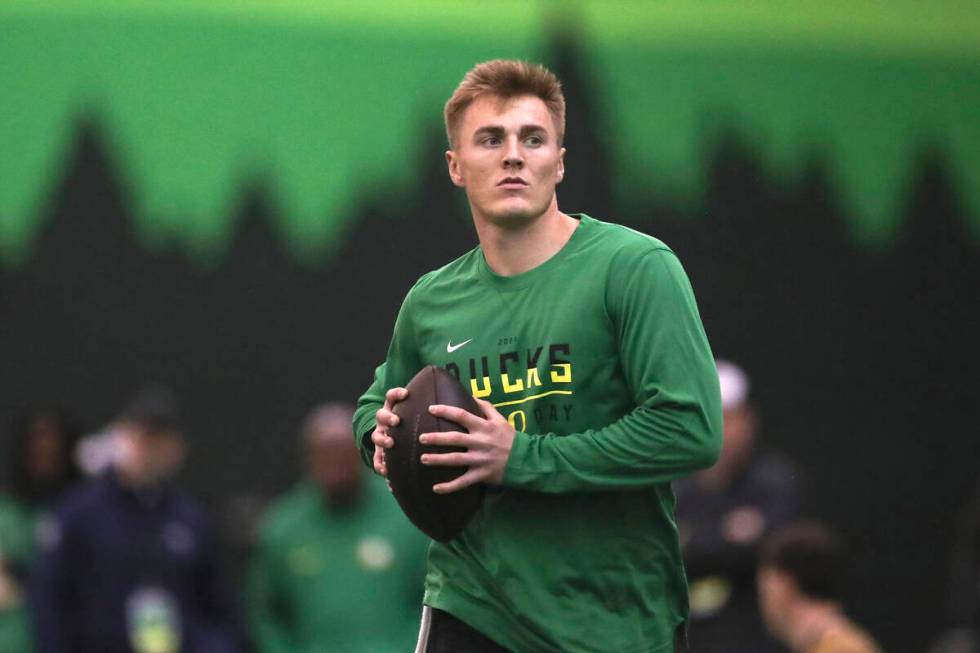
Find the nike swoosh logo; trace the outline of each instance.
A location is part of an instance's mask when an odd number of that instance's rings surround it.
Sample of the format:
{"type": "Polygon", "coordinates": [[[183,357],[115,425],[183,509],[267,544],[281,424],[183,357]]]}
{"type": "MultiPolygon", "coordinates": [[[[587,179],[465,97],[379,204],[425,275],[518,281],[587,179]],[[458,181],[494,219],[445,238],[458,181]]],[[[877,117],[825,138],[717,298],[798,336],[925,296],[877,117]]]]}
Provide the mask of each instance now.
{"type": "Polygon", "coordinates": [[[446,349],[447,353],[452,353],[472,341],[472,338],[467,340],[456,345],[453,345],[450,340],[446,349]]]}

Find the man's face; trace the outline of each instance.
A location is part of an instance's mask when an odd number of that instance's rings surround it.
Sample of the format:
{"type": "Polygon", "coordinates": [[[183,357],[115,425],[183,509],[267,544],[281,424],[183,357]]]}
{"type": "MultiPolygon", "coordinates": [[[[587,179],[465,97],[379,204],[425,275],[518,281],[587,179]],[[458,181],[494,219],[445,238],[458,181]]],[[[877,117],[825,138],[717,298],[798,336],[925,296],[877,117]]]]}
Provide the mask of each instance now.
{"type": "Polygon", "coordinates": [[[120,444],[122,448],[121,453],[123,464],[133,480],[141,484],[151,485],[164,482],[177,473],[185,457],[186,447],[182,434],[171,430],[155,430],[135,426],[124,431],[120,444]]]}
{"type": "Polygon", "coordinates": [[[65,436],[55,418],[46,415],[38,418],[31,426],[27,449],[27,465],[31,476],[36,479],[53,479],[63,472],[66,466],[68,453],[65,449],[65,436]]]}
{"type": "Polygon", "coordinates": [[[363,466],[348,423],[327,422],[316,426],[314,432],[309,433],[306,448],[308,472],[310,477],[331,501],[343,505],[359,490],[363,466]]]}
{"type": "Polygon", "coordinates": [[[747,405],[737,406],[723,411],[723,444],[721,456],[718,464],[734,469],[740,468],[746,464],[751,456],[755,442],[756,419],[753,409],[747,405]]]}
{"type": "Polygon", "coordinates": [[[564,172],[563,158],[565,150],[559,146],[557,130],[553,118],[542,100],[533,96],[521,96],[505,100],[495,96],[483,96],[475,100],[465,111],[455,134],[455,148],[446,153],[450,176],[455,185],[465,188],[475,218],[503,227],[520,226],[542,215],[554,201],[555,187],[562,179],[564,172]]]}

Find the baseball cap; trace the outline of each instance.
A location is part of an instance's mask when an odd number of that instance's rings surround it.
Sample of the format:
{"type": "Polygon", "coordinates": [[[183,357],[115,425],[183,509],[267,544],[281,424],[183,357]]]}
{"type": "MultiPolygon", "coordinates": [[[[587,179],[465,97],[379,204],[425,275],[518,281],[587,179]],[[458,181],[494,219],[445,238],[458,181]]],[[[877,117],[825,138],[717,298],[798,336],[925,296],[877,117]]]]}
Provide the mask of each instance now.
{"type": "Polygon", "coordinates": [[[180,415],[179,406],[175,393],[169,387],[158,384],[152,384],[144,387],[131,399],[121,414],[120,418],[138,423],[147,428],[156,431],[172,431],[183,432],[183,425],[180,415]]]}
{"type": "Polygon", "coordinates": [[[748,377],[742,368],[732,362],[722,359],[717,359],[716,364],[720,387],[723,411],[741,407],[747,402],[749,393],[750,385],[748,377]]]}

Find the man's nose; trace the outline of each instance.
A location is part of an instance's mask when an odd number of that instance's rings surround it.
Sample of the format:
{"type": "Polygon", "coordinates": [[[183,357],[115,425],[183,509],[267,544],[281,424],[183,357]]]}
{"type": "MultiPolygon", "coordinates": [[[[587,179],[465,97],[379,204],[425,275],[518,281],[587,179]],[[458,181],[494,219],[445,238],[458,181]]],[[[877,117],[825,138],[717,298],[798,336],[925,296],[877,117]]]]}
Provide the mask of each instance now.
{"type": "Polygon", "coordinates": [[[514,167],[519,168],[523,166],[523,154],[520,147],[519,141],[515,138],[507,139],[507,143],[504,155],[504,163],[505,167],[514,167]]]}

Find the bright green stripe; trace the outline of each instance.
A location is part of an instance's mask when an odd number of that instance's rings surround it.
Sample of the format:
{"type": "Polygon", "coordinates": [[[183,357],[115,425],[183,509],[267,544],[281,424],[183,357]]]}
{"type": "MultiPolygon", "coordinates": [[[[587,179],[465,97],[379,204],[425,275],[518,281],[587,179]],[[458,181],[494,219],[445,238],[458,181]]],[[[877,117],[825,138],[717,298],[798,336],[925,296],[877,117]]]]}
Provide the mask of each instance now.
{"type": "Polygon", "coordinates": [[[305,0],[210,0],[98,0],[82,3],[70,0],[17,0],[0,7],[0,12],[30,16],[47,15],[62,17],[140,17],[149,19],[170,18],[216,18],[237,23],[324,25],[361,29],[420,33],[430,35],[444,29],[455,29],[470,33],[485,33],[506,31],[505,40],[517,36],[524,38],[538,33],[541,22],[542,3],[514,0],[494,0],[492,7],[478,3],[443,0],[305,0]]]}
{"type": "Polygon", "coordinates": [[[925,3],[913,0],[874,1],[866,0],[788,0],[708,2],[647,2],[604,0],[591,0],[584,3],[585,25],[593,38],[601,42],[640,45],[674,46],[731,50],[763,51],[771,53],[808,51],[823,52],[839,51],[914,56],[932,55],[976,60],[980,54],[980,5],[974,0],[947,0],[925,3]]]}
{"type": "Polygon", "coordinates": [[[980,50],[980,9],[974,0],[939,0],[927,3],[916,0],[775,0],[694,2],[635,0],[583,0],[563,2],[496,0],[491,3],[464,2],[445,0],[280,0],[100,0],[81,3],[76,0],[14,0],[0,7],[0,12],[65,15],[220,16],[239,21],[310,21],[416,31],[431,33],[433,29],[452,28],[463,30],[514,30],[528,34],[539,29],[541,16],[579,16],[596,39],[645,44],[751,48],[770,51],[808,49],[947,56],[976,58],[980,50]]]}

